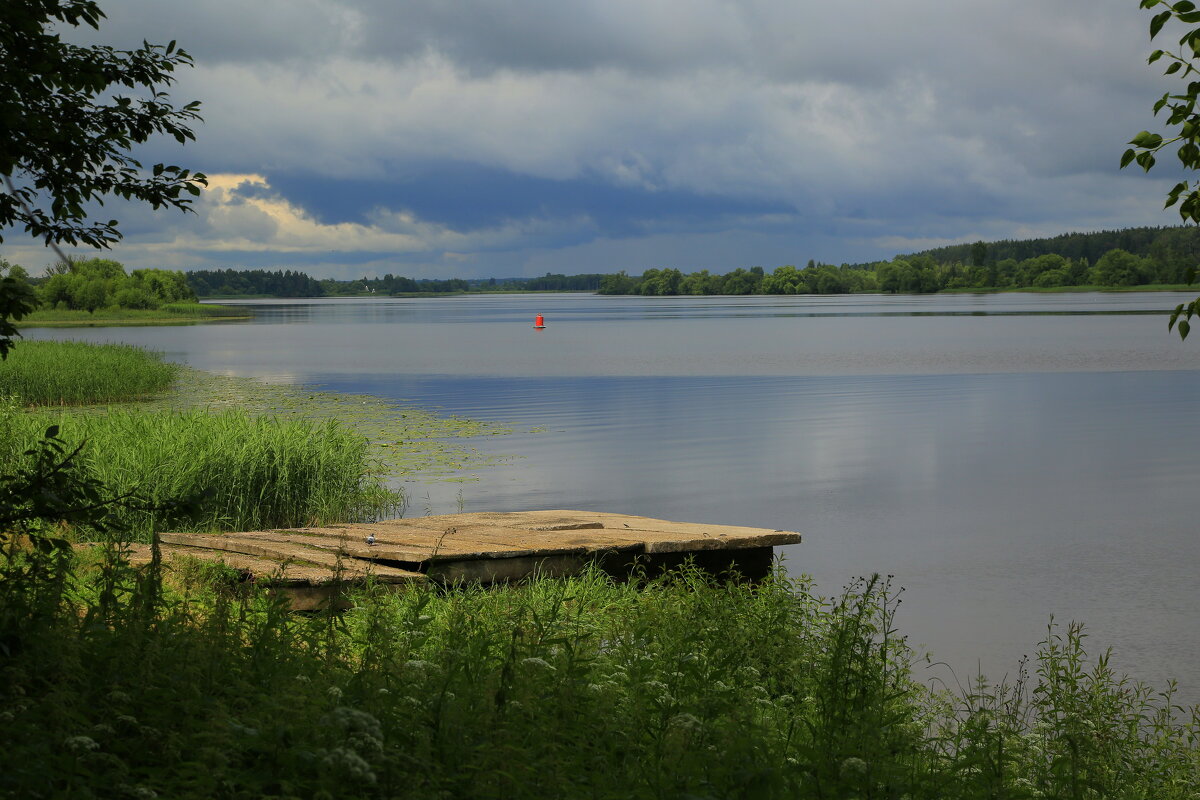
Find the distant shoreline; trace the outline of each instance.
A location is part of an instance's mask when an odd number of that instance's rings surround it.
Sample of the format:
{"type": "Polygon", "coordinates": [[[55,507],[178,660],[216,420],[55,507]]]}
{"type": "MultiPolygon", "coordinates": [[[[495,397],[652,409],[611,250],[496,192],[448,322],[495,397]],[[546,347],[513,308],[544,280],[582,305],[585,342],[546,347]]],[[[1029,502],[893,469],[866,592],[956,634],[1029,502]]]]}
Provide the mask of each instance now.
{"type": "MultiPolygon", "coordinates": [[[[408,292],[383,295],[376,293],[344,295],[283,296],[265,295],[233,295],[201,296],[201,301],[224,300],[244,301],[255,300],[286,300],[373,299],[471,297],[524,294],[586,294],[598,296],[653,297],[660,299],[670,297],[776,297],[795,296],[814,297],[875,294],[897,296],[932,296],[944,294],[1005,294],[1022,293],[1045,294],[1094,293],[1131,293],[1164,292],[1200,293],[1200,284],[1147,284],[1121,287],[1089,285],[1057,287],[1000,287],[943,289],[936,292],[890,292],[874,291],[836,293],[798,293],[791,295],[775,293],[731,294],[684,294],[662,295],[621,294],[603,295],[598,291],[554,290],[460,291],[456,292],[408,292]]],[[[206,304],[207,308],[220,307],[206,304]]],[[[76,324],[72,323],[49,323],[54,324],[76,324]]]]}

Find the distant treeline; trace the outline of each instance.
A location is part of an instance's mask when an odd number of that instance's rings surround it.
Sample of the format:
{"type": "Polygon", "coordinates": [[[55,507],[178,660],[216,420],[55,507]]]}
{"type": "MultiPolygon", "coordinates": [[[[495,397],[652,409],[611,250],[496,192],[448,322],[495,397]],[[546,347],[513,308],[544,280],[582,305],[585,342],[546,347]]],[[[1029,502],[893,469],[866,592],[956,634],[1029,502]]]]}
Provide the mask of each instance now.
{"type": "Polygon", "coordinates": [[[564,275],[548,273],[541,277],[531,278],[445,279],[416,279],[388,274],[381,278],[363,278],[351,280],[315,279],[302,272],[290,270],[250,270],[221,269],[217,270],[197,270],[187,273],[187,283],[199,297],[265,296],[288,297],[354,296],[368,294],[396,295],[401,294],[518,291],[594,291],[599,290],[603,274],[564,275]]]}
{"type": "Polygon", "coordinates": [[[946,290],[1067,287],[1074,286],[1121,287],[1152,284],[1177,285],[1187,282],[1186,272],[1200,263],[1200,226],[1159,228],[1139,228],[1020,241],[982,242],[939,248],[880,262],[834,266],[809,261],[803,269],[787,264],[767,273],[762,267],[740,268],[724,275],[710,273],[706,270],[686,274],[676,269],[647,269],[640,278],[622,273],[606,276],[599,291],[603,294],[678,295],[743,294],[831,294],[861,292],[931,293],[946,290]]]}
{"type": "Polygon", "coordinates": [[[833,266],[811,262],[803,269],[787,264],[767,273],[761,267],[739,268],[727,274],[710,274],[707,270],[686,274],[674,269],[648,269],[639,278],[620,273],[604,277],[600,294],[679,295],[821,294],[837,294],[861,292],[930,293],[946,290],[1067,287],[1072,286],[1120,287],[1150,284],[1184,284],[1183,266],[1158,262],[1154,258],[1137,256],[1117,248],[1106,253],[1091,267],[1087,259],[1070,259],[1053,253],[1019,261],[1011,258],[979,265],[957,262],[939,263],[927,255],[910,256],[873,264],[833,266]]]}
{"type": "Polygon", "coordinates": [[[939,263],[983,263],[980,254],[987,261],[998,261],[1008,259],[1022,260],[1053,254],[1076,260],[1085,259],[1093,264],[1110,250],[1121,249],[1135,255],[1153,258],[1162,263],[1173,263],[1180,260],[1194,264],[1200,263],[1200,228],[1193,226],[1176,226],[1172,227],[1143,227],[1085,233],[1069,233],[1045,238],[1022,240],[1004,240],[987,243],[961,244],[925,250],[911,255],[927,255],[939,263]]]}
{"type": "Polygon", "coordinates": [[[306,297],[520,291],[596,291],[602,294],[676,295],[829,294],[864,292],[930,293],[945,290],[1066,287],[1073,286],[1119,287],[1152,284],[1185,284],[1187,270],[1200,264],[1200,227],[1145,227],[1017,241],[978,242],[932,249],[879,262],[835,266],[810,260],[803,268],[785,265],[768,272],[763,267],[739,268],[725,274],[664,268],[647,269],[639,276],[626,274],[550,274],[536,278],[418,279],[392,275],[351,280],[316,279],[296,270],[199,270],[187,273],[187,283],[198,296],[243,296],[306,297]]]}
{"type": "Polygon", "coordinates": [[[197,270],[186,273],[188,285],[201,297],[263,295],[278,297],[303,297],[322,296],[324,292],[319,281],[301,272],[289,270],[282,271],[220,269],[216,270],[197,270]]]}

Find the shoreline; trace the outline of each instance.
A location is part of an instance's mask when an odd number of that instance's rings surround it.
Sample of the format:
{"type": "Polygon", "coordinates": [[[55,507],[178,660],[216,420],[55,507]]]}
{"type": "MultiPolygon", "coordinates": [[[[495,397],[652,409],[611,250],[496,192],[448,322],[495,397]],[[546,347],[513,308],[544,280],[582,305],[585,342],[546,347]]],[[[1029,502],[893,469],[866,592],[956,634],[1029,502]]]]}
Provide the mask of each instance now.
{"type": "Polygon", "coordinates": [[[239,321],[253,318],[253,314],[231,306],[212,304],[189,303],[165,307],[161,309],[128,309],[118,308],[100,309],[95,312],[76,310],[37,309],[19,321],[20,328],[49,327],[91,327],[195,324],[226,321],[239,321]]]}

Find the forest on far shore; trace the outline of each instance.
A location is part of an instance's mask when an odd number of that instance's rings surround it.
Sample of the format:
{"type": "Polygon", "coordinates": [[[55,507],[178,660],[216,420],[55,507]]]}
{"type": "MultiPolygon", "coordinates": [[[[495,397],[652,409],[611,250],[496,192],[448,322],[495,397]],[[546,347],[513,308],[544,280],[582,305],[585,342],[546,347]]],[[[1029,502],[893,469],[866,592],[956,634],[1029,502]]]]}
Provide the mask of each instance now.
{"type": "MultiPolygon", "coordinates": [[[[1065,234],[1048,238],[953,245],[894,257],[889,261],[835,265],[809,260],[805,266],[783,265],[769,271],[760,266],[740,267],[723,274],[701,269],[646,267],[639,276],[622,269],[613,273],[553,274],[530,278],[416,279],[391,274],[347,280],[317,279],[299,270],[227,269],[185,271],[186,287],[178,287],[199,297],[310,297],[548,291],[589,291],[603,294],[676,295],[829,294],[864,292],[931,293],[947,290],[996,290],[1020,288],[1179,286],[1187,283],[1187,271],[1200,263],[1200,226],[1179,226],[1065,234]]],[[[72,298],[62,275],[51,274],[48,278],[32,278],[51,302],[72,298]]],[[[139,278],[126,287],[132,303],[132,289],[143,290],[152,298],[163,292],[139,278]]],[[[154,270],[138,270],[133,276],[181,275],[154,270]]]]}

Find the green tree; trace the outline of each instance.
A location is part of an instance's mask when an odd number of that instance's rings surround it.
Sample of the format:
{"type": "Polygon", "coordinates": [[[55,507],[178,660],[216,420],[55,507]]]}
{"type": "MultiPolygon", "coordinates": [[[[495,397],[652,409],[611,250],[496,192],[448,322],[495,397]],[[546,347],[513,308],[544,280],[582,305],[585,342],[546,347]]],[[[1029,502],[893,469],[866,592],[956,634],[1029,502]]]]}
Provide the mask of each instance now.
{"type": "Polygon", "coordinates": [[[29,283],[24,269],[1,260],[3,266],[0,269],[0,359],[6,358],[11,347],[13,338],[19,335],[18,331],[13,322],[18,321],[37,307],[38,301],[35,290],[29,283]]]}
{"type": "MultiPolygon", "coordinates": [[[[1176,75],[1186,82],[1186,90],[1179,94],[1165,93],[1154,105],[1155,116],[1167,109],[1168,137],[1147,131],[1140,132],[1131,141],[1120,162],[1123,168],[1135,162],[1147,172],[1152,168],[1160,151],[1171,146],[1177,146],[1176,154],[1183,167],[1189,170],[1200,170],[1200,113],[1196,108],[1200,95],[1200,10],[1189,0],[1170,3],[1165,0],[1139,0],[1143,9],[1157,10],[1149,25],[1152,40],[1173,20],[1185,26],[1178,42],[1178,49],[1155,49],[1149,57],[1148,63],[1166,60],[1165,75],[1176,75]]],[[[1200,223],[1200,181],[1185,180],[1176,184],[1167,195],[1166,207],[1177,205],[1180,216],[1186,221],[1200,223]]],[[[1190,319],[1200,313],[1200,296],[1190,303],[1179,304],[1170,317],[1169,330],[1177,327],[1180,337],[1186,339],[1190,330],[1190,319]]],[[[1197,267],[1193,264],[1186,269],[1185,276],[1188,283],[1194,282],[1197,267]]]]}
{"type": "Polygon", "coordinates": [[[625,271],[621,269],[618,273],[606,275],[602,278],[599,290],[599,294],[610,295],[622,295],[634,293],[637,280],[627,275],[625,271]]]}
{"type": "Polygon", "coordinates": [[[971,252],[970,257],[972,266],[980,267],[984,266],[987,260],[987,256],[988,248],[986,243],[982,241],[977,241],[971,247],[971,252]]]}
{"type": "Polygon", "coordinates": [[[1101,286],[1130,286],[1140,284],[1143,271],[1143,259],[1118,248],[1105,253],[1097,262],[1091,272],[1093,282],[1101,286]]]}
{"type": "MultiPolygon", "coordinates": [[[[103,248],[120,239],[117,220],[92,220],[94,206],[110,196],[185,210],[206,183],[205,175],[174,165],[154,164],[148,171],[130,155],[131,148],[161,134],[183,143],[195,137],[189,125],[200,118],[196,101],[175,108],[165,90],[173,83],[176,68],[192,65],[192,58],[172,41],[164,46],[145,43],[136,50],[120,50],[104,45],[80,46],[63,40],[63,27],[98,29],[104,14],[93,0],[24,0],[4,3],[0,19],[0,195],[0,243],[5,229],[17,226],[51,246],[64,242],[103,248]]],[[[35,298],[7,279],[0,281],[0,357],[6,355],[18,333],[12,323],[31,311],[35,298]]]]}
{"type": "Polygon", "coordinates": [[[761,286],[762,292],[766,294],[804,294],[809,292],[809,286],[803,274],[792,265],[785,265],[777,268],[769,275],[765,277],[761,286]]]}
{"type": "Polygon", "coordinates": [[[711,277],[707,269],[685,275],[680,284],[679,293],[685,295],[701,295],[710,294],[711,277]]]}
{"type": "Polygon", "coordinates": [[[109,303],[107,283],[102,279],[98,278],[90,278],[80,283],[79,290],[73,297],[76,306],[93,313],[98,309],[106,307],[109,303]]]}

